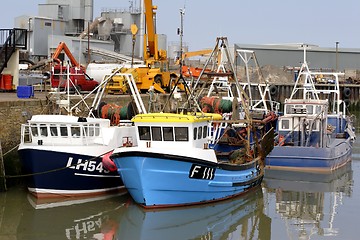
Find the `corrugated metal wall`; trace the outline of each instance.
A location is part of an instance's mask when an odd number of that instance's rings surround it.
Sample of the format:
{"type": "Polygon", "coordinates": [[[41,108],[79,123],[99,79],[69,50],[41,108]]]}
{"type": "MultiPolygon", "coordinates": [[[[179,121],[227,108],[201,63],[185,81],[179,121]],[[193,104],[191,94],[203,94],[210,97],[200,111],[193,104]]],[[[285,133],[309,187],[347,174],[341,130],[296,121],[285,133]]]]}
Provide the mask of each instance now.
{"type": "MultiPolygon", "coordinates": [[[[338,70],[343,71],[346,69],[360,69],[360,49],[354,49],[338,47],[338,50],[336,54],[335,42],[334,44],[334,48],[322,48],[314,46],[307,50],[307,61],[310,68],[336,69],[336,62],[338,62],[338,70]],[[335,61],[337,57],[338,61],[335,61]]],[[[246,49],[255,51],[260,66],[268,65],[272,65],[281,67],[285,66],[296,67],[300,67],[303,60],[303,50],[297,46],[277,45],[261,45],[239,44],[235,44],[235,49],[246,49]]]]}

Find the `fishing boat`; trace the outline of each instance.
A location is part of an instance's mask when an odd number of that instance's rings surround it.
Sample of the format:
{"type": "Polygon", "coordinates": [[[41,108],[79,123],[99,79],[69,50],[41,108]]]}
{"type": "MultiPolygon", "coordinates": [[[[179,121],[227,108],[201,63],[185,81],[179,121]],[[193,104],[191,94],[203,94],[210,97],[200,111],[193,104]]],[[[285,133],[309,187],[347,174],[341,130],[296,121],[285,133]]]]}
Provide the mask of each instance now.
{"type": "MultiPolygon", "coordinates": [[[[263,159],[273,146],[274,129],[266,130],[263,121],[252,119],[249,113],[247,97],[241,88],[238,98],[242,105],[244,119],[225,120],[221,114],[202,112],[194,94],[190,94],[188,101],[175,113],[157,113],[139,114],[133,117],[136,130],[137,146],[125,147],[120,147],[114,150],[110,158],[115,162],[122,180],[135,202],[146,208],[159,208],[199,204],[231,198],[245,193],[261,183],[263,176],[263,159]],[[234,144],[236,148],[223,150],[214,148],[215,144],[210,144],[215,132],[222,126],[225,121],[229,129],[233,129],[234,138],[224,133],[219,139],[227,138],[229,146],[234,144]],[[229,139],[240,140],[235,142],[229,139]]],[[[235,84],[239,85],[237,79],[235,84]]]]}
{"type": "Polygon", "coordinates": [[[155,210],[144,209],[135,204],[130,203],[124,212],[119,222],[119,230],[115,236],[119,239],[230,239],[235,237],[243,239],[247,239],[251,236],[256,239],[260,236],[271,236],[271,219],[265,213],[263,194],[260,186],[253,189],[249,194],[225,201],[205,205],[166,209],[155,210]]]}
{"type": "Polygon", "coordinates": [[[266,158],[266,168],[291,169],[297,171],[331,171],[344,165],[351,160],[352,144],[356,138],[351,116],[348,116],[345,101],[340,98],[341,94],[339,84],[339,76],[343,73],[331,72],[320,72],[310,71],[306,61],[306,52],[307,46],[303,44],[304,54],[304,62],[301,67],[291,95],[289,99],[285,99],[284,106],[284,115],[279,118],[278,126],[277,130],[278,134],[278,139],[277,144],[271,152],[266,158]],[[327,84],[326,88],[316,88],[314,78],[319,74],[330,77],[334,80],[332,84],[327,84]]]}
{"type": "Polygon", "coordinates": [[[244,94],[248,100],[248,114],[254,119],[263,121],[265,130],[269,130],[276,127],[279,112],[278,112],[280,104],[272,100],[268,81],[265,80],[262,74],[254,51],[242,49],[238,49],[236,52],[245,70],[245,78],[237,85],[235,80],[239,79],[229,50],[229,46],[227,37],[217,37],[216,43],[203,68],[208,70],[201,73],[193,87],[193,91],[196,95],[195,99],[200,99],[199,102],[200,107],[203,112],[210,112],[222,114],[224,120],[218,128],[211,135],[210,146],[220,152],[236,150],[240,146],[233,141],[241,141],[241,139],[236,139],[236,134],[240,134],[243,128],[239,128],[235,125],[229,126],[228,120],[244,119],[246,114],[242,106],[240,95],[244,94]],[[257,73],[250,76],[250,65],[254,65],[257,73]],[[250,78],[258,79],[257,83],[252,83],[250,78]],[[202,84],[206,78],[208,84],[202,84]],[[229,140],[233,142],[230,145],[229,140]]]}
{"type": "MultiPolygon", "coordinates": [[[[136,87],[135,83],[130,74],[122,74],[126,78],[133,91],[134,101],[126,107],[120,107],[116,108],[112,105],[106,104],[101,101],[107,81],[112,77],[110,76],[99,85],[92,106],[88,108],[88,115],[85,111],[73,116],[74,109],[78,110],[81,102],[86,104],[85,100],[92,92],[84,97],[78,95],[82,100],[70,107],[70,92],[67,93],[67,99],[61,99],[55,100],[66,109],[68,115],[54,114],[45,114],[35,115],[21,126],[21,141],[18,152],[25,176],[28,176],[28,190],[39,198],[97,195],[122,190],[124,186],[117,172],[113,163],[109,160],[108,156],[114,148],[125,145],[136,145],[135,128],[129,119],[137,112],[146,113],[146,111],[136,87]],[[124,117],[119,113],[123,111],[131,116],[124,117]]],[[[114,70],[114,74],[121,74],[114,70]]]]}

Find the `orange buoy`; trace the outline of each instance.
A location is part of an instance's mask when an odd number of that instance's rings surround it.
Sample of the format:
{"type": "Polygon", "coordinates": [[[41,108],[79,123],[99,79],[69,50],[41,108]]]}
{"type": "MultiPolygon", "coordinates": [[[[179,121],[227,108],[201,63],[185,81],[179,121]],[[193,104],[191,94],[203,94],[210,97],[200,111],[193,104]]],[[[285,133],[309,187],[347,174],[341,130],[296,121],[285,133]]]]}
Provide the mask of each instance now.
{"type": "Polygon", "coordinates": [[[111,172],[113,172],[117,171],[117,167],[113,161],[112,161],[110,157],[113,152],[114,151],[111,151],[103,155],[102,159],[102,163],[104,168],[105,169],[111,172]]]}

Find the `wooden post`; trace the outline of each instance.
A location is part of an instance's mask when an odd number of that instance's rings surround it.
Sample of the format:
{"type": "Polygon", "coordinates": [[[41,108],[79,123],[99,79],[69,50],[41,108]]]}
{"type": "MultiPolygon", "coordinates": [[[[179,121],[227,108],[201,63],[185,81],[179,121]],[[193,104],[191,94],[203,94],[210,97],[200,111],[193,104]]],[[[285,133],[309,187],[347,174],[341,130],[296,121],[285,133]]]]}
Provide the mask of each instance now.
{"type": "Polygon", "coordinates": [[[0,192],[3,192],[7,190],[6,183],[5,174],[5,170],[3,156],[1,143],[1,139],[0,141],[0,192]]]}

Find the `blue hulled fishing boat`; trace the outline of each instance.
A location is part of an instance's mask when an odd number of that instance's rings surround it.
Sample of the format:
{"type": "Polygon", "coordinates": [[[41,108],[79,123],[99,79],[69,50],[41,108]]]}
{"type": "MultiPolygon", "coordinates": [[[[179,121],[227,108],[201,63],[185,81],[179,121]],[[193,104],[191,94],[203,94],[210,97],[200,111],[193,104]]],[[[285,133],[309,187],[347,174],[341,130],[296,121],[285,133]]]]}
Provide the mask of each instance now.
{"type": "MultiPolygon", "coordinates": [[[[344,165],[351,160],[352,144],[355,138],[355,134],[351,117],[346,114],[346,102],[340,98],[339,76],[343,73],[329,72],[320,72],[310,71],[306,61],[306,50],[307,46],[304,46],[304,62],[301,68],[290,98],[285,100],[284,107],[284,115],[279,118],[278,127],[278,139],[277,144],[271,152],[266,158],[266,168],[279,169],[283,169],[299,171],[330,171],[338,168],[344,165]],[[327,77],[333,81],[324,88],[316,88],[315,83],[315,76],[327,77]]],[[[349,91],[345,87],[344,91],[349,91]]]]}

